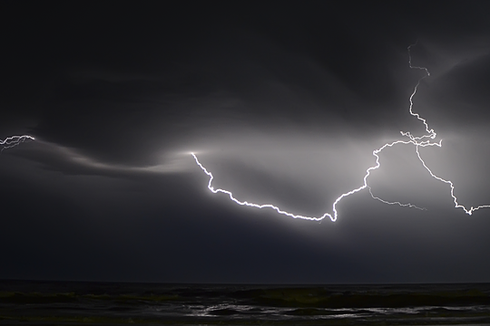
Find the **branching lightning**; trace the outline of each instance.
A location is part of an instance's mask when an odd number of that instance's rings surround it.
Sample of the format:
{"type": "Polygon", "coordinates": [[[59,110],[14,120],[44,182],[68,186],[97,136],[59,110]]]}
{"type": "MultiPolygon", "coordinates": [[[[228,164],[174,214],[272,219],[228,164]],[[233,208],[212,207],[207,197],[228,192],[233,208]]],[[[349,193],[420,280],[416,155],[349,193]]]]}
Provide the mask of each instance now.
{"type": "Polygon", "coordinates": [[[471,215],[475,211],[484,208],[490,208],[490,204],[467,208],[459,203],[455,193],[455,187],[452,181],[444,179],[434,174],[423,159],[418,148],[433,146],[442,147],[442,139],[438,141],[434,141],[437,135],[435,131],[429,127],[427,120],[422,117],[417,113],[413,111],[414,104],[413,99],[417,93],[421,81],[431,75],[427,68],[412,65],[411,48],[416,44],[413,44],[407,47],[408,53],[408,61],[410,69],[416,69],[424,71],[424,76],[419,79],[414,88],[409,98],[409,113],[424,124],[425,130],[425,134],[416,137],[409,132],[400,131],[401,135],[409,139],[398,140],[385,144],[372,152],[375,159],[375,165],[367,168],[362,185],[358,187],[340,195],[333,203],[331,213],[327,212],[318,217],[295,214],[285,211],[274,205],[270,204],[258,204],[240,200],[234,197],[233,192],[218,188],[214,188],[212,184],[214,177],[201,163],[195,154],[191,153],[196,163],[204,172],[209,177],[208,188],[212,193],[222,193],[228,195],[229,198],[238,205],[259,208],[267,208],[275,210],[279,214],[285,215],[290,217],[316,221],[320,221],[328,217],[331,221],[335,222],[338,217],[337,204],[344,198],[366,189],[368,190],[372,198],[386,204],[426,210],[411,203],[391,202],[387,201],[373,194],[372,189],[368,183],[368,179],[372,172],[381,167],[379,154],[386,148],[401,144],[410,144],[414,146],[417,157],[423,166],[433,178],[450,186],[450,194],[453,199],[455,208],[461,208],[466,214],[471,215]]]}
{"type": "Polygon", "coordinates": [[[8,137],[3,140],[0,140],[0,146],[2,147],[0,152],[2,152],[6,149],[9,149],[14,147],[17,146],[22,143],[26,140],[35,140],[35,138],[31,136],[27,135],[22,135],[20,136],[12,136],[8,137]]]}

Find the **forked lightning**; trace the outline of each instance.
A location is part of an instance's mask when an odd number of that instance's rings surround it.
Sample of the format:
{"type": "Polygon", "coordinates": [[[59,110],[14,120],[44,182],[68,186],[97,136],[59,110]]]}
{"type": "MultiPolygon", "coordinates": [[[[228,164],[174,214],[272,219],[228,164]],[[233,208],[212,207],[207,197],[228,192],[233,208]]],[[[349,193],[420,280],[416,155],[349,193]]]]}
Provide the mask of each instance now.
{"type": "Polygon", "coordinates": [[[21,136],[12,136],[8,137],[3,140],[0,140],[1,151],[17,146],[22,143],[26,140],[35,140],[35,138],[31,136],[27,135],[23,135],[21,136]]]}
{"type": "Polygon", "coordinates": [[[442,147],[442,139],[437,142],[434,140],[437,134],[434,130],[430,128],[428,122],[417,113],[413,111],[413,99],[422,80],[430,76],[430,71],[426,68],[412,65],[411,49],[415,44],[413,44],[408,47],[409,68],[423,70],[426,74],[419,79],[412,92],[409,98],[409,113],[424,124],[426,134],[419,136],[414,136],[409,132],[400,131],[401,135],[409,139],[399,140],[387,143],[372,152],[375,159],[375,165],[367,168],[366,173],[363,179],[363,184],[359,187],[342,194],[333,203],[331,213],[327,212],[322,215],[317,217],[294,214],[283,210],[276,206],[271,204],[258,204],[237,200],[231,191],[213,187],[212,184],[214,177],[201,163],[195,154],[191,153],[198,166],[209,176],[208,189],[214,193],[222,193],[227,195],[231,200],[240,205],[258,208],[269,208],[275,210],[277,213],[291,217],[309,220],[320,221],[328,217],[335,223],[338,217],[337,204],[344,198],[354,194],[367,188],[372,198],[387,204],[420,209],[424,209],[410,203],[390,202],[374,195],[371,188],[368,184],[368,179],[372,171],[376,170],[381,167],[379,154],[386,148],[401,144],[410,144],[414,145],[417,157],[423,166],[433,178],[449,185],[450,189],[450,193],[456,208],[460,208],[467,214],[471,216],[473,212],[482,208],[490,208],[490,205],[482,205],[475,207],[467,208],[463,205],[459,204],[458,200],[454,193],[455,189],[454,184],[449,180],[444,179],[434,174],[423,159],[418,148],[432,146],[442,147]]]}

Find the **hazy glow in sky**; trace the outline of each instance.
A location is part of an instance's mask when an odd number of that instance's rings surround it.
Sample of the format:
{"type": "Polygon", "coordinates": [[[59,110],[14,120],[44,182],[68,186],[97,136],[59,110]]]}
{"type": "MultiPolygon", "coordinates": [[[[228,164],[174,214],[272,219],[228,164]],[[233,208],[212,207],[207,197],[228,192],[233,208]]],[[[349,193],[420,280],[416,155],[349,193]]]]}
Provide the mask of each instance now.
{"type": "Polygon", "coordinates": [[[450,194],[453,200],[455,208],[461,208],[466,214],[471,215],[475,211],[484,208],[490,208],[490,205],[480,205],[475,207],[467,208],[463,205],[459,203],[455,193],[455,187],[452,181],[440,177],[433,173],[420,154],[419,147],[435,146],[442,147],[442,139],[437,142],[432,141],[437,135],[434,129],[430,129],[428,122],[417,113],[413,111],[414,99],[421,81],[425,78],[430,76],[430,72],[426,67],[412,66],[411,48],[416,45],[414,44],[407,47],[409,68],[423,70],[426,75],[419,79],[412,92],[409,98],[409,111],[411,115],[419,120],[425,127],[426,134],[419,136],[414,136],[409,132],[400,131],[401,134],[410,140],[399,140],[388,143],[373,151],[376,161],[376,165],[372,166],[367,169],[361,186],[340,195],[334,202],[332,206],[332,213],[326,212],[321,216],[315,217],[300,215],[283,210],[272,204],[259,204],[240,200],[236,198],[231,191],[219,188],[215,188],[212,184],[214,175],[205,168],[194,153],[191,153],[196,163],[204,172],[209,177],[208,188],[211,192],[226,194],[234,202],[239,205],[257,208],[268,208],[273,210],[282,215],[307,220],[320,221],[327,217],[334,223],[337,219],[339,214],[336,207],[340,200],[367,188],[372,198],[386,204],[426,210],[411,203],[403,203],[399,201],[388,201],[379,197],[374,195],[371,188],[368,183],[368,179],[372,171],[376,170],[381,167],[379,154],[386,148],[402,144],[411,144],[415,146],[415,150],[417,157],[423,166],[433,178],[448,185],[451,189],[450,194]]]}
{"type": "Polygon", "coordinates": [[[1,278],[105,280],[109,281],[250,283],[417,282],[490,282],[489,238],[490,211],[471,209],[489,201],[490,184],[488,140],[490,136],[490,24],[486,1],[423,1],[397,2],[335,1],[252,2],[239,0],[232,3],[174,2],[164,8],[150,3],[61,5],[9,2],[1,12],[7,32],[4,38],[0,96],[2,149],[20,144],[0,154],[0,193],[1,203],[0,232],[1,278]],[[336,220],[334,224],[285,217],[272,209],[247,209],[232,201],[229,193],[214,194],[204,185],[232,192],[237,201],[270,205],[290,214],[336,220]],[[407,59],[407,46],[416,40],[410,55],[407,59]]]}

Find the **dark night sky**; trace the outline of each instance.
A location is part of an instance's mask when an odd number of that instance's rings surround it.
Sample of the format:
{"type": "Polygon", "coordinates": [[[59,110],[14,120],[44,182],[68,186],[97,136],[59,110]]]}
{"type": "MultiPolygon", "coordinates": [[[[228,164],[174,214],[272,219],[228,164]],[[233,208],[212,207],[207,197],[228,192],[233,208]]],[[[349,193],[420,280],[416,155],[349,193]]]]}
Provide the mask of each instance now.
{"type": "Polygon", "coordinates": [[[206,187],[208,179],[189,155],[192,150],[215,177],[215,186],[233,191],[239,199],[261,203],[270,202],[296,214],[323,215],[340,194],[360,186],[367,167],[374,165],[372,150],[390,141],[401,139],[400,130],[422,135],[424,126],[408,113],[409,97],[423,71],[409,68],[407,46],[418,41],[412,50],[413,64],[429,68],[432,77],[423,80],[414,101],[414,110],[424,116],[443,140],[443,147],[420,149],[424,157],[435,173],[454,182],[460,203],[469,207],[490,203],[490,127],[490,24],[487,1],[448,1],[372,2],[265,2],[196,3],[179,1],[177,6],[164,1],[157,7],[134,2],[131,6],[73,2],[57,7],[43,2],[3,2],[1,12],[2,47],[0,102],[0,139],[27,133],[37,139],[0,153],[0,189],[2,212],[0,220],[0,279],[32,279],[167,282],[273,283],[428,282],[490,282],[490,209],[477,211],[471,217],[453,205],[448,186],[430,177],[416,157],[414,146],[398,146],[381,153],[381,167],[368,180],[375,194],[389,201],[413,202],[427,211],[386,205],[372,199],[366,190],[346,198],[338,205],[339,217],[335,224],[327,218],[320,223],[289,218],[269,211],[237,206],[224,195],[213,195],[206,187]]]}

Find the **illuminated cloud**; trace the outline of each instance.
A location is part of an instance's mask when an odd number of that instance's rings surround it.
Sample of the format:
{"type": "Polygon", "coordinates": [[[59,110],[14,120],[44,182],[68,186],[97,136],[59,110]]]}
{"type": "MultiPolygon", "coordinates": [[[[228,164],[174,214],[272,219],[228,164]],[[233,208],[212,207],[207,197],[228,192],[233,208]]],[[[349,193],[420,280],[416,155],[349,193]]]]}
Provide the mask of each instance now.
{"type": "Polygon", "coordinates": [[[330,283],[341,282],[489,282],[490,264],[486,258],[489,245],[490,211],[482,209],[470,216],[455,208],[448,185],[431,177],[418,158],[413,143],[385,148],[380,154],[381,167],[371,172],[368,182],[373,195],[389,202],[412,203],[427,210],[403,208],[373,200],[367,188],[343,199],[336,205],[340,216],[335,223],[287,218],[272,211],[240,207],[223,195],[215,195],[206,188],[209,178],[196,164],[191,151],[214,176],[213,187],[232,191],[238,200],[273,204],[283,210],[309,216],[323,216],[340,195],[361,186],[368,167],[376,165],[372,150],[403,138],[400,129],[416,136],[426,134],[425,126],[407,111],[411,92],[425,71],[408,69],[406,46],[418,40],[412,52],[413,65],[428,68],[432,76],[421,81],[413,107],[437,133],[442,146],[419,147],[419,153],[434,174],[455,183],[455,195],[467,208],[487,203],[490,190],[489,158],[489,54],[490,25],[486,0],[461,2],[421,1],[384,3],[340,2],[235,3],[170,4],[163,12],[160,6],[126,4],[51,8],[44,3],[26,5],[6,4],[3,22],[16,30],[5,33],[0,95],[2,138],[12,135],[30,135],[37,138],[0,153],[2,213],[0,245],[3,262],[0,278],[27,278],[162,282],[330,283]]]}
{"type": "Polygon", "coordinates": [[[437,136],[436,132],[430,127],[426,119],[413,110],[414,100],[421,82],[427,77],[430,77],[430,71],[425,67],[413,65],[411,51],[416,44],[408,46],[408,62],[411,69],[424,71],[425,75],[418,81],[409,97],[409,102],[408,109],[409,113],[424,125],[425,133],[419,136],[412,135],[411,131],[400,131],[401,135],[408,138],[408,140],[397,140],[386,143],[377,149],[373,150],[373,155],[376,159],[374,166],[368,167],[364,176],[362,185],[346,192],[337,197],[333,203],[331,212],[327,212],[320,216],[308,216],[286,211],[273,204],[261,201],[258,203],[241,200],[236,198],[232,191],[220,188],[217,188],[213,185],[214,175],[204,167],[197,157],[195,153],[190,153],[194,159],[196,163],[209,178],[208,185],[208,189],[215,194],[220,193],[227,195],[230,199],[238,205],[262,209],[271,209],[275,211],[279,214],[294,218],[316,221],[320,221],[327,217],[334,222],[338,219],[337,205],[341,200],[358,192],[367,189],[372,198],[389,205],[397,205],[403,207],[417,208],[421,210],[425,209],[409,202],[405,203],[398,201],[389,201],[373,194],[371,187],[368,182],[371,173],[381,167],[380,158],[381,152],[385,149],[400,145],[414,145],[416,156],[424,168],[429,174],[433,178],[449,186],[451,198],[453,199],[454,207],[462,210],[467,214],[471,216],[473,212],[483,208],[490,208],[490,204],[467,207],[459,202],[455,194],[455,188],[454,183],[435,174],[422,157],[419,148],[430,147],[442,147],[442,140],[434,141],[437,136]]]}

